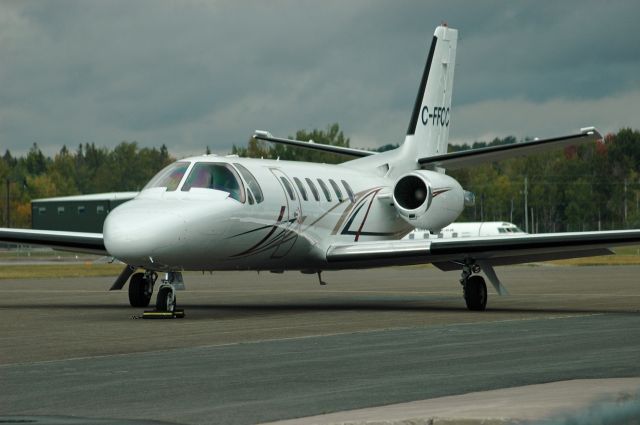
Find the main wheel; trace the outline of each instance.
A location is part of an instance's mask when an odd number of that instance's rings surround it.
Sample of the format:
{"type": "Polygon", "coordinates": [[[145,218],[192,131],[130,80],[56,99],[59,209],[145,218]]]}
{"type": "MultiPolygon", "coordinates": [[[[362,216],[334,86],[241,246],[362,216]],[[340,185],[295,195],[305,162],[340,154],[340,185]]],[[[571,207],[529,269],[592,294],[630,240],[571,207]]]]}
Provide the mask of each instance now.
{"type": "Polygon", "coordinates": [[[474,311],[481,311],[485,310],[487,301],[487,290],[485,280],[481,276],[475,275],[468,278],[466,283],[464,286],[464,297],[468,309],[474,311]]]}
{"type": "Polygon", "coordinates": [[[129,284],[129,299],[131,307],[147,307],[150,302],[152,294],[152,287],[148,283],[145,278],[143,273],[136,273],[131,276],[129,284]]]}
{"type": "Polygon", "coordinates": [[[173,312],[176,306],[176,298],[173,291],[171,287],[161,287],[157,294],[156,305],[156,310],[160,311],[173,312]]]}

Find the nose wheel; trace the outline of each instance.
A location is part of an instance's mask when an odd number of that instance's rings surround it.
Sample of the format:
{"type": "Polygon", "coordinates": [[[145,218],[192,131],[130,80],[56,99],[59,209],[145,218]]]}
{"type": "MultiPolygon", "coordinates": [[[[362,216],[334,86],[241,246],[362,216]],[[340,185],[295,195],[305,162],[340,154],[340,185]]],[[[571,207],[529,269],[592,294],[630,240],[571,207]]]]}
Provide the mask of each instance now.
{"type": "Polygon", "coordinates": [[[156,304],[156,311],[167,312],[174,312],[176,307],[176,299],[174,288],[170,285],[163,285],[159,290],[157,295],[156,304]]]}
{"type": "Polygon", "coordinates": [[[176,289],[184,289],[184,283],[180,272],[167,272],[158,291],[156,298],[156,309],[143,312],[143,318],[154,318],[158,319],[179,318],[184,317],[184,311],[176,308],[177,302],[176,289]]]}

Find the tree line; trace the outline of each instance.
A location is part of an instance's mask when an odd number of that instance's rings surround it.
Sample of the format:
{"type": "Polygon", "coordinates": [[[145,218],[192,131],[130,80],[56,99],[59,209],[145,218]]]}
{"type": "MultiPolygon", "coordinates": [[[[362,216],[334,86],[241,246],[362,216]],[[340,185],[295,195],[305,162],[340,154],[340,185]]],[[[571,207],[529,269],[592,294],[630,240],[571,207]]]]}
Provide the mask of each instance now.
{"type": "MultiPolygon", "coordinates": [[[[542,154],[507,160],[450,172],[465,188],[476,194],[476,205],[465,210],[462,219],[476,221],[504,220],[513,222],[533,233],[567,231],[579,231],[636,228],[640,228],[640,184],[638,172],[640,163],[640,132],[628,128],[606,136],[602,142],[552,151],[542,154]]],[[[488,145],[493,145],[516,142],[513,136],[505,139],[496,139],[488,145]]],[[[479,148],[487,145],[477,143],[472,146],[460,146],[455,149],[479,148]]]]}
{"type": "MultiPolygon", "coordinates": [[[[599,230],[629,228],[640,228],[640,135],[638,131],[627,128],[612,134],[608,134],[601,143],[550,151],[546,153],[511,159],[447,172],[477,196],[475,206],[466,208],[458,221],[511,221],[531,233],[599,230]]],[[[351,159],[346,156],[281,145],[275,145],[251,139],[245,147],[233,147],[233,153],[243,156],[288,160],[298,160],[331,163],[339,163],[351,159]]],[[[332,124],[324,130],[298,131],[293,138],[340,146],[350,147],[350,139],[345,137],[338,124],[332,124]]],[[[449,152],[516,143],[517,139],[511,136],[490,141],[459,145],[449,145],[449,152]]],[[[398,147],[398,145],[385,145],[375,150],[380,152],[398,147]]]]}
{"type": "MultiPolygon", "coordinates": [[[[477,196],[475,206],[466,208],[459,221],[511,221],[532,233],[547,232],[640,228],[640,132],[628,128],[606,136],[604,142],[487,164],[447,172],[477,196]]],[[[9,212],[12,226],[30,227],[30,200],[37,198],[116,191],[138,191],[160,169],[174,160],[164,145],[159,148],[140,148],[136,142],[123,142],[112,149],[82,143],[74,152],[64,147],[53,157],[46,157],[35,143],[23,157],[15,157],[7,150],[0,159],[0,180],[3,184],[0,217],[6,226],[9,212]],[[7,189],[9,196],[8,210],[6,201],[7,189]]],[[[345,156],[289,146],[272,144],[250,139],[246,146],[233,146],[232,154],[251,157],[329,163],[339,163],[351,159],[345,156]]],[[[336,123],[323,129],[299,130],[292,138],[339,146],[350,147],[350,141],[336,123]]],[[[449,146],[449,151],[478,148],[519,142],[510,136],[488,142],[449,146]]],[[[387,145],[376,150],[381,152],[398,146],[387,145]]]]}
{"type": "Polygon", "coordinates": [[[25,156],[15,157],[7,150],[0,159],[0,181],[3,187],[0,203],[3,207],[0,212],[1,222],[5,226],[9,224],[14,227],[31,227],[31,199],[61,196],[119,191],[139,191],[155,173],[174,160],[169,154],[167,147],[163,145],[159,148],[140,148],[136,142],[122,142],[113,149],[97,147],[92,143],[80,144],[75,151],[70,151],[65,145],[53,158],[44,155],[35,142],[25,156]]]}

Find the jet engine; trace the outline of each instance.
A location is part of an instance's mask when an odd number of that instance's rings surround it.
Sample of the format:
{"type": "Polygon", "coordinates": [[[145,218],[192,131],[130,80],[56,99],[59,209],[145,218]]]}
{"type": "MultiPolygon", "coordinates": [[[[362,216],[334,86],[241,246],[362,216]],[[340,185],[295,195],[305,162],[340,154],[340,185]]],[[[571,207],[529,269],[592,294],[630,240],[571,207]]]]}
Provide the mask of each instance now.
{"type": "Polygon", "coordinates": [[[395,184],[393,191],[393,203],[401,218],[416,228],[427,229],[433,232],[438,231],[452,222],[459,216],[463,209],[465,202],[464,190],[456,180],[442,173],[424,170],[417,170],[400,177],[395,184]]]}

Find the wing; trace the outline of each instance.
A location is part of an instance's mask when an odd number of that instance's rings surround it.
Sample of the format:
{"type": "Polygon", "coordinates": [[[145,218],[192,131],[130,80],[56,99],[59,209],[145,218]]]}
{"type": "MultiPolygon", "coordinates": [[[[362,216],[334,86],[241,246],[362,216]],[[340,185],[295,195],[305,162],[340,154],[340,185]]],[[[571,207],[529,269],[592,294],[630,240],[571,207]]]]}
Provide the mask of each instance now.
{"type": "Polygon", "coordinates": [[[532,235],[487,237],[456,239],[409,240],[365,242],[346,244],[333,244],[326,251],[326,261],[332,269],[361,268],[380,266],[421,264],[431,263],[444,270],[457,270],[468,260],[480,261],[492,266],[516,264],[538,261],[573,258],[611,254],[610,247],[640,244],[640,230],[624,230],[618,231],[537,234],[532,235]]]}
{"type": "Polygon", "coordinates": [[[256,139],[276,143],[299,147],[321,151],[345,155],[355,157],[363,157],[377,154],[375,152],[338,146],[315,143],[311,140],[306,142],[302,141],[283,138],[279,138],[273,137],[268,131],[255,130],[253,137],[256,139]]]}
{"type": "Polygon", "coordinates": [[[594,127],[582,128],[580,133],[576,134],[546,139],[541,139],[525,142],[456,152],[418,159],[418,163],[424,168],[442,167],[448,169],[456,169],[509,158],[537,153],[554,148],[559,148],[587,143],[592,143],[603,138],[594,127]]]}
{"type": "Polygon", "coordinates": [[[109,255],[104,245],[102,233],[92,233],[61,231],[36,230],[8,228],[0,228],[0,241],[9,243],[45,246],[60,250],[103,255],[109,255]]]}

